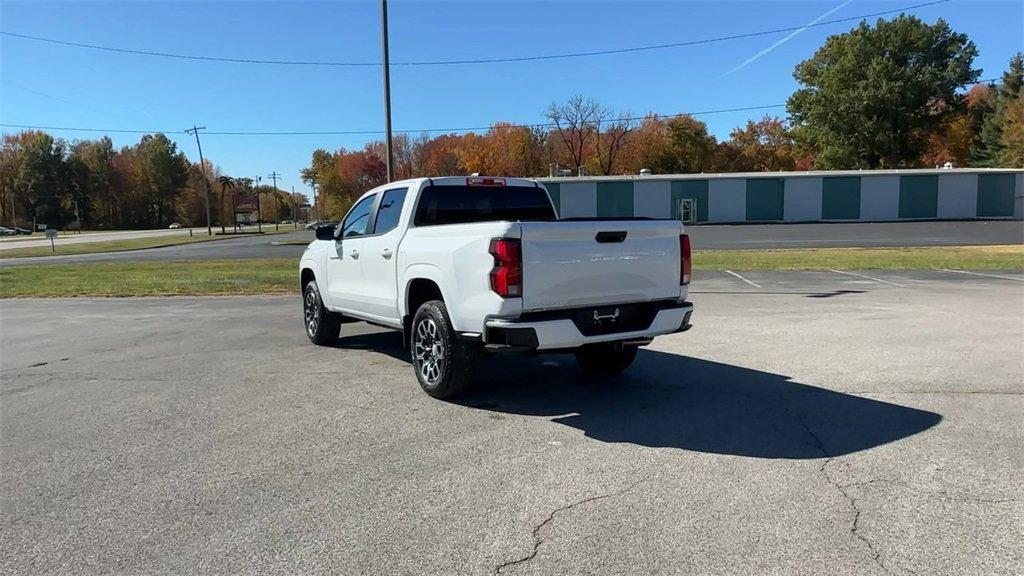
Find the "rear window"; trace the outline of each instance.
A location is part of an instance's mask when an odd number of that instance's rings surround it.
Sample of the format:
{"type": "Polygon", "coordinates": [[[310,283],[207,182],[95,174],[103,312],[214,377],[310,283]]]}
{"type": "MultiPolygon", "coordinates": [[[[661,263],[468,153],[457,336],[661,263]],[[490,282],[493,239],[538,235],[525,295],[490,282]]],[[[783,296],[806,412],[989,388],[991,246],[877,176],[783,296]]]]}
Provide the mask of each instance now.
{"type": "Polygon", "coordinates": [[[503,187],[452,185],[450,186],[427,186],[421,193],[414,221],[415,225],[420,226],[496,221],[552,221],[557,219],[550,200],[543,189],[538,187],[515,186],[503,187]]]}

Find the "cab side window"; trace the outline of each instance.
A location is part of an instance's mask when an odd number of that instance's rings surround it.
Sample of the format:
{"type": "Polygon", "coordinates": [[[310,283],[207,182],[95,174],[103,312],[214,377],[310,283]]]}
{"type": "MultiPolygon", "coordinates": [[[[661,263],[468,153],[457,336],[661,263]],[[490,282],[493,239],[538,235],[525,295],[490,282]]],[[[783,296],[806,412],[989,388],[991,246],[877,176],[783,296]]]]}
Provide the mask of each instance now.
{"type": "Polygon", "coordinates": [[[345,218],[342,224],[340,237],[346,238],[366,235],[368,227],[371,209],[376,195],[374,194],[366,197],[359,201],[352,209],[345,218]]]}
{"type": "Polygon", "coordinates": [[[397,227],[399,221],[407,190],[406,188],[399,188],[385,191],[382,197],[377,213],[374,229],[374,234],[384,234],[397,227]]]}

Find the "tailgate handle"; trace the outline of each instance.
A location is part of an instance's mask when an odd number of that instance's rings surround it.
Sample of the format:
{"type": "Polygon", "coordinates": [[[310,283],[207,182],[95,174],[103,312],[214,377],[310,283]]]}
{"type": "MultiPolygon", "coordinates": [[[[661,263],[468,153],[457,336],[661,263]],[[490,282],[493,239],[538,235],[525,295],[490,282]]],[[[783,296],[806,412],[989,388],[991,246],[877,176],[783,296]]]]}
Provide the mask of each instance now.
{"type": "Polygon", "coordinates": [[[596,237],[596,241],[600,243],[614,243],[623,242],[627,235],[627,231],[602,231],[597,233],[596,237]]]}

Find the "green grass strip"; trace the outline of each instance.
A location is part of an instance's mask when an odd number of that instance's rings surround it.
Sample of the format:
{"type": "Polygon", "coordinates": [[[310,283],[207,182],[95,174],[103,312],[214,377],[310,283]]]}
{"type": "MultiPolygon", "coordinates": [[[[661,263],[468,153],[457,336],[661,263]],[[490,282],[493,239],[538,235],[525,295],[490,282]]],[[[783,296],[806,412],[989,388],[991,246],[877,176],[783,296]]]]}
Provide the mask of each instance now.
{"type": "Polygon", "coordinates": [[[0,268],[0,297],[129,296],[217,295],[279,294],[298,290],[298,262],[292,258],[198,261],[194,262],[126,262],[12,267],[0,268]]]}

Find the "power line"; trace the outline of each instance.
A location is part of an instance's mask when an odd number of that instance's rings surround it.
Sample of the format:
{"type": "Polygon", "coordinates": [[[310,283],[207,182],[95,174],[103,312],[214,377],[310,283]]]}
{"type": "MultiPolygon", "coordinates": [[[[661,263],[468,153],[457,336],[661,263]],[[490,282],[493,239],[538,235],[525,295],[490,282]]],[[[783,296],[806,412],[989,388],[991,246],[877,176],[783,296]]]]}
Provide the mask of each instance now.
{"type": "MultiPolygon", "coordinates": [[[[391,62],[391,66],[428,66],[490,64],[590,57],[676,48],[784,33],[814,27],[819,27],[880,16],[947,3],[952,0],[935,0],[900,8],[794,26],[681,42],[581,52],[498,58],[421,61],[391,62]]],[[[124,48],[84,43],[5,31],[0,31],[5,36],[67,46],[119,53],[177,59],[263,65],[362,67],[379,67],[382,63],[365,61],[320,61],[237,58],[183,54],[124,48]]]]}
{"type": "MultiPolygon", "coordinates": [[[[207,135],[230,136],[323,136],[346,135],[373,135],[384,134],[384,130],[349,130],[347,131],[204,131],[207,135]]],[[[33,130],[69,131],[138,134],[184,134],[189,131],[175,130],[149,130],[93,128],[0,123],[0,127],[33,130]]],[[[786,104],[765,105],[665,114],[648,114],[641,116],[624,117],[615,119],[621,121],[636,121],[651,118],[660,119],[686,115],[695,116],[763,110],[786,107],[786,104]]],[[[394,132],[408,134],[433,133],[450,133],[489,130],[494,124],[486,126],[394,130],[394,132]]],[[[555,127],[555,123],[501,123],[510,127],[545,128],[555,127]]],[[[1000,81],[1002,77],[977,80],[973,85],[991,83],[1000,81]]]]}

